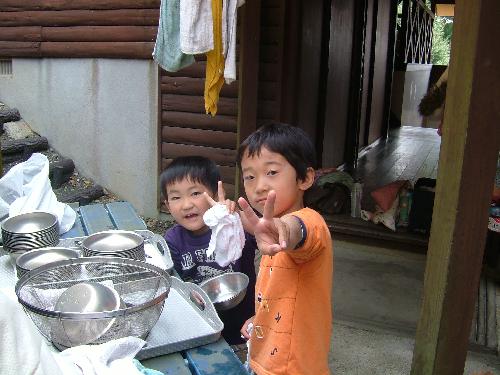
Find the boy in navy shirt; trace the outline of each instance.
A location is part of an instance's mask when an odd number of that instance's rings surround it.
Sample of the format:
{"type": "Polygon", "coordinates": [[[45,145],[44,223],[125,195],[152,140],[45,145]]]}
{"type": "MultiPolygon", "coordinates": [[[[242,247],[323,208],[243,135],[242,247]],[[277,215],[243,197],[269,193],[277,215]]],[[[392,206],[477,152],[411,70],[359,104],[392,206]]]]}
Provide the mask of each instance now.
{"type": "Polygon", "coordinates": [[[226,272],[243,272],[249,277],[249,283],[244,300],[234,308],[226,311],[220,311],[219,315],[224,324],[222,334],[228,343],[232,345],[245,342],[240,336],[240,328],[246,320],[254,314],[254,304],[255,274],[254,261],[256,246],[255,239],[245,232],[246,239],[245,246],[242,251],[242,257],[225,267],[221,267],[215,260],[215,254],[207,257],[207,250],[211,236],[211,229],[203,222],[203,215],[211,206],[204,192],[214,199],[218,198],[219,202],[227,205],[230,212],[234,212],[236,203],[225,199],[219,171],[214,162],[206,158],[197,156],[178,157],[165,169],[160,178],[161,189],[166,205],[177,224],[165,232],[165,238],[170,250],[175,270],[184,281],[189,281],[198,284],[207,279],[226,272]]]}

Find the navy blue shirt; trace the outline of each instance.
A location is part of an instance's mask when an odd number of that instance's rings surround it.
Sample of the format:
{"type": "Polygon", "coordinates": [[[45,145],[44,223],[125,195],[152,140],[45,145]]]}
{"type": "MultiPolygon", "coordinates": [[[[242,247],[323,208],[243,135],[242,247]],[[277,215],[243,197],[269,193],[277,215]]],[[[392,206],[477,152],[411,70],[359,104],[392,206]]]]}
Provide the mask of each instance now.
{"type": "Polygon", "coordinates": [[[200,235],[196,235],[177,224],[165,232],[165,239],[169,247],[175,270],[183,280],[198,284],[207,279],[226,272],[243,272],[249,277],[249,283],[245,297],[240,304],[229,310],[219,312],[219,316],[224,323],[223,336],[230,345],[244,343],[240,336],[240,330],[243,324],[247,319],[255,314],[255,284],[256,278],[254,264],[255,252],[257,248],[255,238],[245,232],[246,239],[241,258],[225,267],[221,267],[215,260],[215,253],[210,257],[206,255],[211,236],[211,229],[200,235]]]}

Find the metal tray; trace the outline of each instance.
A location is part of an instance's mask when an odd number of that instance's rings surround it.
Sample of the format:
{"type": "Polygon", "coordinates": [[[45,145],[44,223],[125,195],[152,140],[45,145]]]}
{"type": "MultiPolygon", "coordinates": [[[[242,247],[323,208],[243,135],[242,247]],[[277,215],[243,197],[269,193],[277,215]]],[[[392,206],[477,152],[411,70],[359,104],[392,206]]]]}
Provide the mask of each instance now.
{"type": "MultiPolygon", "coordinates": [[[[172,273],[174,267],[169,248],[164,238],[160,235],[147,230],[135,230],[134,232],[141,235],[144,239],[144,246],[146,254],[146,262],[160,267],[170,273],[172,273]],[[165,265],[164,267],[152,261],[151,254],[155,251],[161,255],[161,259],[165,265]]],[[[82,237],[79,237],[60,239],[57,247],[67,247],[81,250],[80,244],[87,236],[82,237]]]]}
{"type": "Polygon", "coordinates": [[[135,357],[140,360],[172,353],[217,341],[221,335],[223,324],[208,296],[198,285],[184,281],[172,276],[172,283],[168,297],[165,302],[162,313],[146,339],[147,343],[135,357]]]}

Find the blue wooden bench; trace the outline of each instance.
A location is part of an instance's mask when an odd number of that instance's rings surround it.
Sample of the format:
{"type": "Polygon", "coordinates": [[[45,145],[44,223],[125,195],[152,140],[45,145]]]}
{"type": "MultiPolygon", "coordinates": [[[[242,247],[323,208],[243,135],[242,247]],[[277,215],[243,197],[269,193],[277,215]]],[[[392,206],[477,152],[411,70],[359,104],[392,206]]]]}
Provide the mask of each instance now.
{"type": "MultiPolygon", "coordinates": [[[[165,374],[189,375],[194,374],[198,375],[227,374],[235,375],[242,374],[248,374],[244,367],[223,338],[216,342],[180,352],[161,356],[141,361],[144,366],[160,371],[165,374]]],[[[72,229],[64,234],[61,238],[81,237],[101,231],[114,229],[131,230],[147,230],[145,223],[138,215],[130,203],[126,202],[114,202],[106,204],[93,204],[80,207],[73,205],[78,214],[77,219],[72,229]]]]}

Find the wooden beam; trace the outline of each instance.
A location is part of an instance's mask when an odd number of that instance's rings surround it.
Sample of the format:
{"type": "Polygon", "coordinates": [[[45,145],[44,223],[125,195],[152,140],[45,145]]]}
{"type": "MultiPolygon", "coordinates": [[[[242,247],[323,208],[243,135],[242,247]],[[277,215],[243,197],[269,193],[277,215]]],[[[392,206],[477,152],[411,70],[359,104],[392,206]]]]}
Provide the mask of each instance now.
{"type": "Polygon", "coordinates": [[[40,48],[42,57],[74,57],[85,58],[96,57],[121,58],[150,59],[155,44],[151,42],[42,42],[40,48]]]}
{"type": "Polygon", "coordinates": [[[118,10],[102,10],[98,11],[90,10],[72,10],[50,11],[31,11],[9,12],[0,12],[0,24],[3,26],[108,26],[117,26],[121,25],[125,26],[132,25],[157,26],[159,18],[159,9],[120,9],[118,10]]]}
{"type": "Polygon", "coordinates": [[[57,11],[66,10],[72,10],[89,9],[96,10],[119,9],[148,9],[146,8],[157,9],[160,7],[160,0],[84,0],[2,0],[0,3],[0,11],[19,11],[42,10],[53,10],[57,11]]]}
{"type": "Polygon", "coordinates": [[[162,141],[183,144],[189,144],[234,150],[236,147],[236,133],[226,132],[214,130],[203,130],[168,126],[164,126],[162,129],[162,141]]]}
{"type": "Polygon", "coordinates": [[[468,338],[481,270],[488,216],[487,212],[491,197],[497,156],[500,146],[500,70],[500,49],[491,47],[498,44],[500,4],[497,0],[483,0],[473,1],[457,0],[442,141],[433,218],[424,284],[423,304],[417,330],[411,375],[428,374],[450,375],[463,373],[468,344],[468,338]]]}
{"type": "MultiPolygon", "coordinates": [[[[42,41],[64,42],[155,42],[157,33],[157,26],[74,26],[72,27],[43,27],[41,31],[41,37],[42,41]]],[[[0,35],[2,35],[0,30],[0,35]]]]}
{"type": "Polygon", "coordinates": [[[242,17],[241,21],[239,77],[238,116],[238,136],[237,141],[238,145],[251,133],[256,129],[259,70],[259,49],[260,33],[261,1],[257,0],[256,1],[246,2],[239,13],[242,17]]]}
{"type": "Polygon", "coordinates": [[[41,41],[41,26],[29,26],[27,27],[0,27],[0,37],[2,41],[20,41],[24,42],[35,41],[41,41]]]}
{"type": "Polygon", "coordinates": [[[171,111],[162,110],[161,116],[162,126],[170,126],[212,130],[216,129],[222,131],[237,132],[237,121],[235,116],[226,116],[218,114],[215,117],[209,116],[204,113],[195,113],[171,111]]]}

